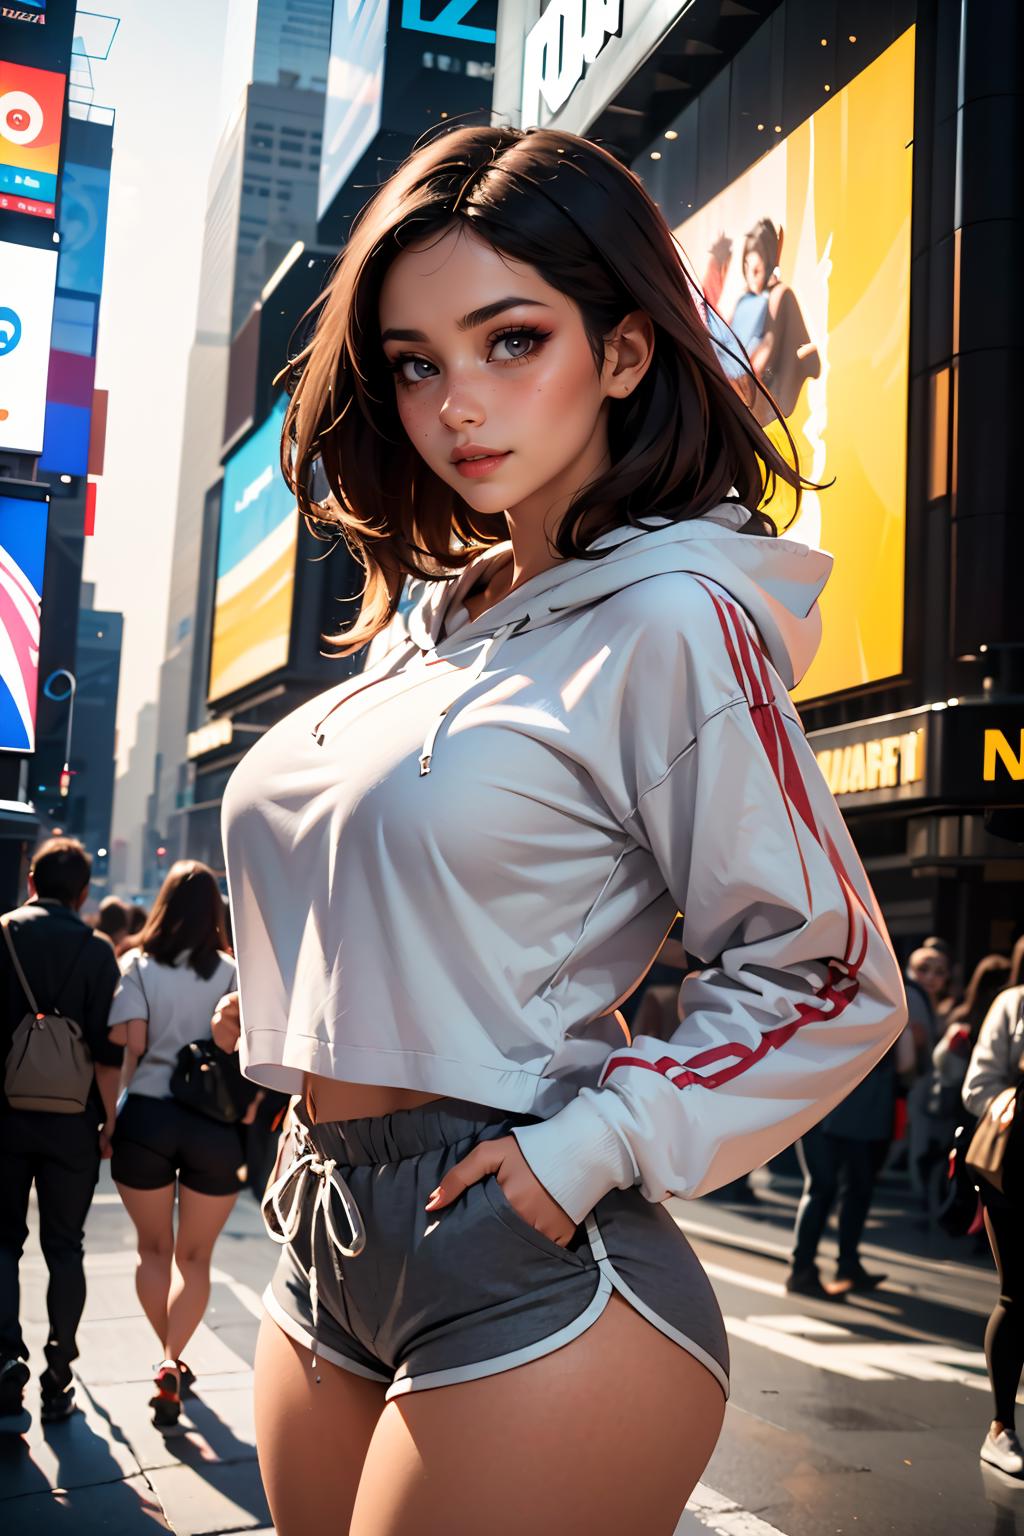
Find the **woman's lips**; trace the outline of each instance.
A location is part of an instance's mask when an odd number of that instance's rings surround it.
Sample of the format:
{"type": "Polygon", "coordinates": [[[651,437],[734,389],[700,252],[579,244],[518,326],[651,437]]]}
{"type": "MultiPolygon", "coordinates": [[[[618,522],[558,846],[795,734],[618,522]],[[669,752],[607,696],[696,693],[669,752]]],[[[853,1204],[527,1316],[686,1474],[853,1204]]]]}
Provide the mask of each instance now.
{"type": "Polygon", "coordinates": [[[459,474],[466,478],[480,478],[490,473],[509,456],[509,452],[498,454],[493,454],[483,458],[462,459],[456,462],[455,466],[459,474]]]}

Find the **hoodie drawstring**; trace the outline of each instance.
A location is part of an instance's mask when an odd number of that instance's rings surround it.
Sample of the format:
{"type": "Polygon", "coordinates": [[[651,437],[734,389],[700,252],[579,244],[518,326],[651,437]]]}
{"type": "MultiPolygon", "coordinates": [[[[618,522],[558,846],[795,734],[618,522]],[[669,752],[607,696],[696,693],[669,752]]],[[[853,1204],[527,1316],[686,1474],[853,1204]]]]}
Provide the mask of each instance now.
{"type": "Polygon", "coordinates": [[[419,761],[420,777],[429,774],[436,741],[442,725],[451,711],[463,701],[467,692],[483,673],[504,640],[513,632],[525,627],[529,620],[528,616],[501,626],[481,647],[480,652],[468,673],[466,684],[460,695],[442,710],[431,725],[424,741],[419,761]]]}
{"type": "Polygon", "coordinates": [[[316,1369],[319,1308],[316,1262],[317,1219],[321,1219],[328,1238],[342,1258],[353,1258],[361,1253],[366,1243],[365,1228],[356,1202],[345,1180],[337,1170],[336,1160],[320,1158],[306,1127],[301,1121],[296,1121],[292,1130],[298,1141],[297,1154],[277,1180],[268,1186],[261,1203],[265,1227],[272,1241],[282,1246],[290,1246],[298,1233],[306,1184],[311,1176],[317,1182],[310,1227],[310,1265],[308,1279],[312,1324],[312,1367],[316,1369]],[[331,1212],[332,1191],[340,1198],[350,1229],[350,1243],[345,1243],[336,1231],[331,1212]],[[294,1180],[294,1188],[286,1210],[282,1210],[282,1197],[294,1180]],[[276,1221],[276,1227],[268,1218],[268,1206],[276,1221]]]}

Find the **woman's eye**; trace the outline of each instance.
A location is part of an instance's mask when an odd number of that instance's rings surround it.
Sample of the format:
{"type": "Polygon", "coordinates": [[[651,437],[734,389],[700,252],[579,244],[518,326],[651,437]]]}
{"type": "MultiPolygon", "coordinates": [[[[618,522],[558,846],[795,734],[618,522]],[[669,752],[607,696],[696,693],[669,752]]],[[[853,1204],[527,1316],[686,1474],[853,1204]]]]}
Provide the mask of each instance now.
{"type": "Polygon", "coordinates": [[[436,367],[425,358],[408,356],[397,359],[393,366],[393,370],[403,382],[412,384],[420,382],[434,375],[437,371],[436,367]]]}
{"type": "Polygon", "coordinates": [[[508,333],[496,339],[492,348],[492,358],[496,361],[517,361],[528,357],[536,348],[541,338],[536,332],[519,331],[508,333]]]}

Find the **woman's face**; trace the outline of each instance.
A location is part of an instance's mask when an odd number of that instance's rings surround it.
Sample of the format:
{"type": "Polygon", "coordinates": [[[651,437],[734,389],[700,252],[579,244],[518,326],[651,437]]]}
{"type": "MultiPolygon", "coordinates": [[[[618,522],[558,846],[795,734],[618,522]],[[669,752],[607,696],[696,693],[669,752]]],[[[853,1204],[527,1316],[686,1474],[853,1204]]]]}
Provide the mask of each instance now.
{"type": "Polygon", "coordinates": [[[764,261],[758,250],[749,251],[744,260],[744,273],[747,285],[750,291],[756,294],[764,290],[767,278],[764,261]]]}
{"type": "Polygon", "coordinates": [[[545,520],[606,466],[608,453],[606,414],[608,397],[626,393],[625,374],[610,361],[599,371],[577,306],[529,266],[514,262],[458,224],[440,237],[402,252],[391,265],[382,288],[379,318],[384,349],[394,374],[398,411],[409,440],[435,474],[480,513],[515,512],[545,520]]]}

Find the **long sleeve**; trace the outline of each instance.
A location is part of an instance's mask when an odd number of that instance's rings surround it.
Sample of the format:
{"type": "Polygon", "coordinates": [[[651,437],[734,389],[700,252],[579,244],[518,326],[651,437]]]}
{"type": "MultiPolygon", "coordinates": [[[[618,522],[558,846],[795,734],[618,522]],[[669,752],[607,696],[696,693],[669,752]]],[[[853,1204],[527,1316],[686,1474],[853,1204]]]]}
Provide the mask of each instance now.
{"type": "MultiPolygon", "coordinates": [[[[691,739],[640,794],[627,830],[651,853],[684,918],[683,945],[699,966],[680,987],[681,1022],[669,1041],[640,1036],[607,1058],[597,1088],[585,1088],[551,1119],[513,1132],[534,1174],[576,1222],[611,1189],[639,1185],[646,1199],[695,1198],[758,1167],[798,1138],[844,1098],[896,1040],[907,1019],[902,980],[879,912],[847,831],[781,683],[754,644],[740,612],[714,596],[729,664],[716,707],[703,714],[691,739]]],[[[701,658],[706,670],[722,661],[717,654],[701,658]]]]}
{"type": "Polygon", "coordinates": [[[1011,1040],[1024,1000],[1024,988],[1011,988],[1000,994],[992,1004],[986,1016],[968,1066],[962,1094],[964,1106],[970,1114],[980,1118],[997,1095],[1016,1081],[1012,1058],[1011,1040]]]}

